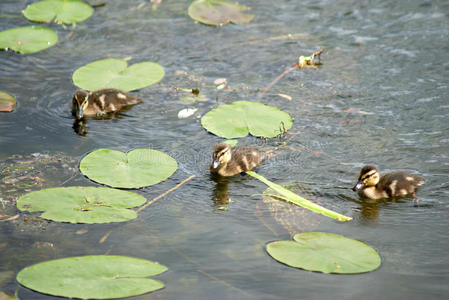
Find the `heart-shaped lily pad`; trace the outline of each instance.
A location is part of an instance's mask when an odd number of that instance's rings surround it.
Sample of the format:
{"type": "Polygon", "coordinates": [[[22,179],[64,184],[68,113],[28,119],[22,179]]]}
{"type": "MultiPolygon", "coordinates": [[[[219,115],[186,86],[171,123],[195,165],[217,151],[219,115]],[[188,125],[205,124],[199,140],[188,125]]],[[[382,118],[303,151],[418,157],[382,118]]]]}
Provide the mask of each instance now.
{"type": "Polygon", "coordinates": [[[92,91],[104,88],[114,88],[125,91],[130,91],[140,89],[149,86],[158,82],[164,77],[165,73],[163,67],[156,63],[152,62],[143,62],[134,64],[128,67],[126,60],[120,59],[114,59],[110,58],[96,61],[79,68],[74,72],[72,77],[74,84],[83,89],[92,91]]]}
{"type": "Polygon", "coordinates": [[[10,29],[0,32],[0,48],[5,50],[10,49],[20,53],[34,53],[43,50],[52,46],[57,43],[58,39],[58,35],[53,29],[45,27],[39,26],[29,26],[27,27],[23,27],[10,29]]]}
{"type": "Polygon", "coordinates": [[[242,11],[246,11],[250,9],[236,2],[224,0],[196,0],[188,7],[188,13],[191,18],[199,22],[210,25],[215,25],[217,26],[226,24],[230,22],[237,24],[249,24],[254,17],[254,15],[243,14],[242,11]]]}
{"type": "Polygon", "coordinates": [[[28,6],[24,11],[24,15],[28,20],[36,22],[50,22],[54,20],[57,23],[71,24],[81,22],[85,20],[91,16],[93,12],[93,8],[86,2],[79,0],[41,0],[43,1],[36,2],[28,6]]]}
{"type": "Polygon", "coordinates": [[[61,297],[87,299],[106,299],[130,297],[154,291],[165,287],[162,282],[146,277],[158,275],[164,272],[168,269],[163,265],[147,260],[123,256],[101,255],[90,256],[71,257],[43,262],[22,269],[17,275],[17,281],[24,286],[33,290],[50,295],[61,297]]]}
{"type": "Polygon", "coordinates": [[[201,123],[204,128],[215,135],[229,139],[244,137],[249,133],[254,136],[272,138],[284,133],[284,131],[290,129],[292,125],[292,120],[289,114],[271,106],[265,105],[259,102],[245,101],[237,101],[227,105],[222,105],[215,109],[213,109],[204,115],[201,120],[201,123]]]}
{"type": "Polygon", "coordinates": [[[294,235],[294,241],[277,241],[267,244],[266,249],[268,253],[276,260],[289,266],[316,272],[349,274],[369,272],[378,268],[381,263],[381,259],[379,255],[373,248],[362,242],[339,235],[335,234],[319,232],[308,232],[294,235]]]}
{"type": "Polygon", "coordinates": [[[17,206],[20,210],[32,212],[43,211],[41,215],[42,218],[59,222],[82,223],[98,223],[121,222],[131,220],[137,217],[136,211],[128,209],[142,205],[146,201],[145,197],[135,193],[102,187],[62,187],[58,188],[51,188],[33,192],[26,194],[18,199],[17,206]]]}
{"type": "Polygon", "coordinates": [[[108,149],[100,149],[90,153],[83,158],[80,163],[80,169],[83,174],[93,181],[113,187],[120,188],[128,188],[128,189],[145,187],[156,184],[170,177],[177,169],[177,161],[165,153],[152,149],[136,149],[126,153],[120,151],[108,149]]]}
{"type": "Polygon", "coordinates": [[[13,111],[15,109],[16,105],[16,101],[14,97],[2,91],[0,91],[0,111],[9,112],[13,111]]]}

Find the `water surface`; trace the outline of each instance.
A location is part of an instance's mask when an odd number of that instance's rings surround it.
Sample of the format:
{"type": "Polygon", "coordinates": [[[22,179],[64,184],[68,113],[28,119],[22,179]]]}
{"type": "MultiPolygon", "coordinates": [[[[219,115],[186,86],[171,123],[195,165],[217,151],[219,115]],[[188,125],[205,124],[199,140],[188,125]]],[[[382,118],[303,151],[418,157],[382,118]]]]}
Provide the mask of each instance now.
{"type": "MultiPolygon", "coordinates": [[[[183,187],[144,210],[136,220],[120,224],[76,225],[47,222],[26,214],[15,221],[2,223],[0,234],[0,290],[12,293],[18,288],[20,299],[57,299],[22,288],[15,280],[15,274],[23,267],[46,260],[76,255],[105,254],[125,255],[158,261],[169,267],[169,271],[157,277],[166,284],[166,289],[132,299],[283,299],[300,297],[306,299],[441,299],[448,294],[449,263],[446,257],[449,244],[447,233],[449,214],[449,102],[449,5],[444,1],[288,1],[244,0],[256,16],[250,25],[243,26],[229,25],[217,28],[194,23],[187,15],[188,1],[165,1],[153,12],[148,4],[139,9],[141,1],[108,1],[106,6],[97,8],[91,18],[72,29],[53,24],[45,25],[57,30],[60,40],[56,46],[32,55],[20,55],[10,52],[0,52],[0,89],[15,96],[19,104],[14,112],[0,114],[0,158],[4,164],[17,165],[12,155],[20,155],[19,160],[36,160],[37,153],[61,157],[51,168],[41,168],[45,183],[30,185],[28,191],[50,186],[95,185],[76,171],[79,158],[97,148],[111,148],[126,151],[136,148],[149,147],[168,153],[179,162],[179,170],[164,183],[137,191],[150,199],[192,175],[197,176],[183,187]],[[272,150],[281,141],[289,147],[279,147],[277,156],[257,169],[258,173],[277,183],[296,182],[298,193],[329,208],[351,216],[355,219],[344,224],[298,209],[282,217],[298,232],[319,231],[335,233],[364,241],[376,249],[382,257],[382,266],[374,272],[357,275],[328,275],[297,270],[277,263],[264,252],[264,245],[270,241],[290,238],[290,232],[276,221],[272,207],[263,203],[258,195],[266,188],[261,182],[245,177],[230,180],[225,191],[210,179],[207,169],[214,144],[222,140],[202,130],[199,117],[210,109],[237,100],[258,100],[286,111],[295,119],[290,133],[280,140],[261,141],[248,136],[239,143],[272,150]],[[90,62],[108,57],[119,58],[132,57],[130,63],[156,61],[165,68],[166,76],[159,84],[134,92],[145,101],[125,114],[122,119],[90,121],[87,136],[75,135],[70,108],[71,98],[76,89],[71,80],[72,71],[90,62]],[[351,190],[361,167],[368,163],[377,164],[383,171],[402,169],[423,175],[428,181],[419,191],[420,207],[413,207],[411,200],[375,203],[361,202],[351,190]],[[292,65],[300,55],[308,55],[320,48],[325,48],[321,68],[292,71],[259,100],[257,95],[277,76],[292,65]],[[175,87],[199,89],[207,100],[187,105],[181,101],[175,87]],[[186,107],[198,107],[197,115],[179,120],[176,113],[186,107]],[[227,89],[217,91],[213,83],[216,78],[227,78],[227,89]],[[292,96],[291,101],[276,95],[280,93],[292,96]],[[109,232],[109,236],[103,244],[98,241],[109,232]],[[223,200],[224,196],[233,200],[228,205],[223,200]]],[[[0,30],[30,25],[20,12],[30,1],[3,0],[0,6],[0,30]]],[[[25,190],[4,183],[4,168],[0,174],[4,213],[15,214],[14,202],[25,190]]]]}

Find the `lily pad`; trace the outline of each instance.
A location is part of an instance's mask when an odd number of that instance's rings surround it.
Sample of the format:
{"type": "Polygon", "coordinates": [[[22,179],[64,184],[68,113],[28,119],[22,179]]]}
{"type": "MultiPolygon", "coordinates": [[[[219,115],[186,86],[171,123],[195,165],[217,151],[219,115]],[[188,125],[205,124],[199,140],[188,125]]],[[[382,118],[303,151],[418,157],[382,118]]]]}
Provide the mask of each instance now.
{"type": "Polygon", "coordinates": [[[33,290],[43,293],[61,297],[88,299],[105,299],[129,297],[154,291],[165,287],[162,282],[146,277],[158,275],[166,271],[167,267],[151,261],[147,260],[123,256],[101,255],[72,257],[43,262],[22,269],[17,275],[17,281],[24,286],[33,290]]]}
{"type": "Polygon", "coordinates": [[[111,59],[113,58],[95,61],[77,69],[73,74],[72,78],[75,85],[83,89],[91,91],[106,88],[114,88],[125,91],[130,91],[140,89],[149,86],[158,82],[164,77],[165,73],[163,67],[156,63],[152,62],[143,62],[134,64],[128,67],[127,61],[122,59],[111,59]]]}
{"type": "Polygon", "coordinates": [[[145,187],[156,184],[170,177],[177,169],[177,161],[165,153],[152,149],[136,149],[126,153],[120,151],[108,149],[100,149],[90,153],[83,158],[80,164],[80,169],[83,174],[93,181],[113,187],[120,188],[128,188],[128,189],[145,187]]]}
{"type": "Polygon", "coordinates": [[[13,111],[15,109],[16,105],[16,101],[14,97],[2,91],[0,91],[0,111],[9,112],[13,111]]]}
{"type": "Polygon", "coordinates": [[[224,25],[230,22],[237,24],[249,24],[254,17],[254,15],[251,15],[242,13],[242,11],[246,11],[250,9],[236,2],[224,0],[196,0],[188,7],[188,13],[191,18],[199,22],[209,25],[214,25],[219,26],[224,25]]]}
{"type": "Polygon", "coordinates": [[[245,101],[237,101],[227,105],[222,105],[215,109],[213,109],[204,115],[201,120],[201,123],[204,128],[215,135],[229,139],[244,137],[249,133],[254,136],[272,138],[284,133],[284,130],[290,129],[292,125],[292,120],[289,114],[271,106],[265,105],[259,102],[245,101]]]}
{"type": "Polygon", "coordinates": [[[36,22],[50,22],[54,20],[57,23],[72,24],[84,21],[92,15],[94,9],[87,3],[80,0],[43,0],[27,6],[27,7],[24,11],[24,15],[28,20],[36,22]]]}
{"type": "Polygon", "coordinates": [[[33,53],[43,50],[52,46],[56,44],[58,40],[58,35],[53,29],[45,27],[39,26],[29,26],[27,27],[22,27],[10,29],[0,32],[0,49],[5,49],[3,50],[11,49],[17,52],[26,54],[33,53]]]}
{"type": "Polygon", "coordinates": [[[381,259],[379,255],[373,248],[362,242],[339,235],[335,234],[319,232],[308,232],[294,235],[294,241],[277,241],[267,244],[266,249],[269,255],[278,261],[289,266],[316,272],[349,274],[369,272],[378,268],[381,263],[381,259]]]}
{"type": "Polygon", "coordinates": [[[130,192],[102,187],[60,187],[40,190],[26,194],[19,198],[17,202],[17,207],[22,211],[36,212],[43,211],[40,217],[58,222],[83,223],[103,223],[128,221],[137,217],[136,211],[128,209],[142,205],[146,200],[146,198],[138,194],[130,192]]]}

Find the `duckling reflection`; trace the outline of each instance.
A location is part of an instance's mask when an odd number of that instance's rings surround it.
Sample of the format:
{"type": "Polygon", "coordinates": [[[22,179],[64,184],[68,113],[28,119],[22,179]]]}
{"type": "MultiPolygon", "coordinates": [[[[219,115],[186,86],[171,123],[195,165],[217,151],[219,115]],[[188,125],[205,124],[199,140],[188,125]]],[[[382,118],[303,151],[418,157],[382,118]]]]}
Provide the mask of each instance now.
{"type": "Polygon", "coordinates": [[[418,199],[416,196],[416,192],[418,187],[425,183],[425,179],[419,176],[403,171],[393,171],[381,175],[377,167],[373,165],[366,165],[361,169],[357,184],[353,187],[353,191],[357,191],[360,197],[374,200],[383,199],[407,197],[412,197],[415,207],[418,203],[418,199]]]}
{"type": "Polygon", "coordinates": [[[75,120],[72,127],[74,129],[75,133],[81,136],[85,136],[87,134],[88,130],[88,124],[87,119],[83,118],[79,120],[77,119],[75,119],[75,120]]]}
{"type": "Polygon", "coordinates": [[[210,175],[210,179],[215,182],[215,185],[212,196],[213,202],[215,207],[222,207],[228,205],[230,201],[229,196],[229,186],[230,178],[228,177],[223,177],[219,176],[215,173],[211,173],[210,175]]]}
{"type": "Polygon", "coordinates": [[[265,153],[261,152],[254,148],[248,147],[236,147],[232,148],[230,144],[224,143],[218,143],[214,148],[213,157],[213,161],[210,167],[211,172],[225,177],[232,176],[251,170],[260,165],[265,157],[265,153]]]}
{"type": "Polygon", "coordinates": [[[134,105],[142,102],[143,100],[133,95],[116,89],[103,89],[96,91],[88,92],[84,90],[80,90],[76,91],[72,101],[72,113],[78,121],[86,117],[99,117],[106,116],[109,114],[127,110],[134,105]]]}

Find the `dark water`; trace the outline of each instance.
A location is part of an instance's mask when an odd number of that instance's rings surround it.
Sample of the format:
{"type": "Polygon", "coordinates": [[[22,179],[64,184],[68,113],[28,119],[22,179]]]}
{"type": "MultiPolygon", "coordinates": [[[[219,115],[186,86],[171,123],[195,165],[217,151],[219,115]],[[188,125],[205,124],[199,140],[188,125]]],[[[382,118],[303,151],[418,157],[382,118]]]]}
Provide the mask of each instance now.
{"type": "MultiPolygon", "coordinates": [[[[156,277],[166,284],[166,289],[132,299],[282,299],[293,298],[316,299],[443,299],[449,292],[448,230],[449,216],[449,6],[447,1],[244,1],[256,16],[251,24],[244,26],[229,25],[219,28],[196,24],[186,15],[189,2],[165,0],[156,12],[149,5],[136,9],[143,1],[108,1],[106,6],[97,8],[91,18],[72,29],[50,24],[60,34],[57,46],[32,55],[20,55],[10,52],[0,52],[0,89],[17,97],[18,106],[14,113],[0,113],[0,157],[5,165],[14,163],[11,157],[16,154],[36,160],[35,152],[59,156],[52,168],[45,168],[41,175],[54,178],[29,188],[94,184],[75,171],[77,162],[86,152],[105,147],[127,151],[135,148],[150,147],[171,154],[179,163],[179,170],[165,182],[138,192],[150,199],[191,175],[196,175],[195,179],[143,211],[136,220],[120,224],[96,225],[70,225],[42,221],[32,215],[0,224],[0,290],[12,293],[18,288],[20,299],[54,299],[25,289],[16,283],[15,274],[23,267],[46,260],[76,255],[105,254],[125,255],[158,261],[168,266],[170,271],[156,277]],[[283,138],[288,147],[280,147],[279,155],[256,170],[274,182],[297,182],[302,195],[327,207],[352,216],[354,221],[341,224],[321,216],[297,210],[282,217],[298,231],[320,231],[336,233],[367,242],[379,252],[383,259],[381,269],[362,275],[328,275],[297,270],[277,263],[264,252],[264,244],[270,241],[290,238],[289,232],[276,221],[269,206],[258,196],[266,187],[259,181],[246,178],[232,180],[225,191],[218,189],[207,172],[212,147],[221,139],[202,130],[198,116],[219,105],[238,100],[257,100],[257,95],[278,75],[293,64],[299,55],[308,55],[320,48],[325,48],[320,69],[294,70],[272,88],[260,101],[286,111],[294,117],[293,134],[283,138]],[[108,57],[119,58],[132,57],[131,63],[146,61],[159,62],[167,73],[160,84],[134,92],[145,101],[121,119],[90,121],[86,137],[75,135],[69,103],[76,88],[71,81],[73,71],[89,62],[108,57]],[[422,174],[428,181],[419,191],[420,207],[414,208],[410,199],[396,202],[362,203],[351,190],[362,164],[377,163],[382,170],[403,169],[422,174]],[[189,105],[183,104],[173,87],[199,88],[207,100],[189,105]],[[194,117],[177,119],[177,112],[186,107],[199,108],[194,117]],[[217,91],[213,83],[216,78],[227,78],[228,88],[217,91]],[[224,194],[233,200],[227,205],[216,198],[224,194]],[[112,232],[104,243],[98,242],[107,232],[112,232]],[[279,97],[279,93],[291,95],[292,101],[279,97]]],[[[0,4],[0,30],[31,24],[20,13],[29,1],[2,0],[0,4]]],[[[24,192],[2,183],[3,213],[16,214],[12,201],[24,192]]],[[[273,148],[277,140],[262,142],[249,136],[241,140],[241,144],[273,148]]]]}

